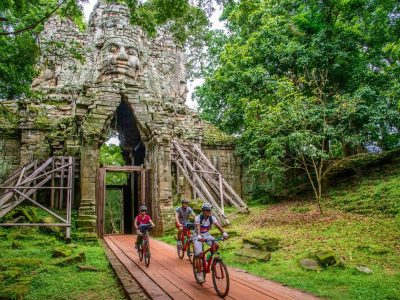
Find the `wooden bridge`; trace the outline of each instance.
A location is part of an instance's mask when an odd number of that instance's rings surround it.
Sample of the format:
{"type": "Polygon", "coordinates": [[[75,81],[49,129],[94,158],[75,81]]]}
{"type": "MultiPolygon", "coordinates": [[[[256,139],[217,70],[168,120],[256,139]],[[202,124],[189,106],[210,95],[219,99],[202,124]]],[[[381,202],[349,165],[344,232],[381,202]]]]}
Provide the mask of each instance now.
{"type": "MultiPolygon", "coordinates": [[[[139,261],[137,253],[134,248],[134,244],[136,237],[132,235],[111,235],[104,238],[105,243],[130,275],[133,281],[142,287],[146,295],[139,297],[137,291],[130,296],[131,299],[194,299],[198,300],[203,299],[221,299],[217,296],[213,287],[210,274],[207,275],[207,282],[201,285],[196,283],[193,275],[192,266],[186,258],[182,260],[177,257],[176,248],[157,240],[151,239],[151,261],[148,268],[145,267],[144,263],[139,261]]],[[[224,299],[249,299],[253,300],[266,299],[309,300],[317,298],[309,294],[286,287],[274,282],[266,280],[237,269],[229,268],[230,280],[230,290],[228,296],[224,299]]]]}

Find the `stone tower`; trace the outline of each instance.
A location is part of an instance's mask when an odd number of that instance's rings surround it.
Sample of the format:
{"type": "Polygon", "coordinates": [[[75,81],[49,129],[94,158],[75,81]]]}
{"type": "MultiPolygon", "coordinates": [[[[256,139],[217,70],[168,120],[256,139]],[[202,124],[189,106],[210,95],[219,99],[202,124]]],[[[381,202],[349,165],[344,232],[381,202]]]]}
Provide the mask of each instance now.
{"type": "MultiPolygon", "coordinates": [[[[43,159],[50,156],[71,155],[80,159],[79,210],[81,214],[95,216],[96,190],[96,175],[99,164],[99,149],[108,137],[110,128],[116,129],[120,137],[123,156],[127,165],[144,165],[151,170],[151,185],[153,202],[157,208],[152,211],[161,231],[173,225],[173,195],[171,175],[171,140],[190,141],[201,146],[204,152],[236,190],[241,193],[241,172],[239,163],[234,155],[231,139],[219,132],[212,126],[200,120],[196,113],[185,106],[186,95],[185,60],[182,48],[176,46],[168,32],[160,30],[155,38],[151,39],[138,27],[130,25],[128,8],[120,4],[111,4],[101,0],[95,7],[85,31],[80,31],[72,21],[57,16],[50,19],[40,37],[40,46],[42,53],[38,67],[41,74],[32,82],[32,88],[38,92],[36,97],[14,101],[4,101],[0,113],[0,157],[10,170],[33,159],[43,159]]],[[[90,221],[85,228],[91,230],[90,221]]]]}

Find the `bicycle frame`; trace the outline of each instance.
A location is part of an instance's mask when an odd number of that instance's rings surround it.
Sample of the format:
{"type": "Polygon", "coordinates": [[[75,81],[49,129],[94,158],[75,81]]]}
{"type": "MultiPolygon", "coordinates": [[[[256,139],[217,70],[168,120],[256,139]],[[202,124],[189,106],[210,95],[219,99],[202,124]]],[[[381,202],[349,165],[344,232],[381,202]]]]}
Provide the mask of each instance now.
{"type": "Polygon", "coordinates": [[[186,252],[188,247],[189,247],[190,243],[191,235],[191,230],[186,228],[187,227],[183,226],[183,231],[182,229],[181,237],[180,239],[182,243],[183,251],[186,252]],[[185,237],[187,238],[185,243],[185,237]]]}
{"type": "Polygon", "coordinates": [[[203,267],[203,272],[208,273],[212,272],[211,271],[211,267],[214,261],[214,256],[215,254],[219,255],[218,249],[217,247],[216,251],[212,251],[215,242],[223,239],[215,239],[217,240],[213,241],[212,246],[208,249],[206,251],[202,252],[201,258],[202,258],[204,269],[203,267]],[[210,253],[210,256],[207,260],[206,255],[208,253],[210,253]]]}
{"type": "Polygon", "coordinates": [[[139,250],[144,256],[145,252],[146,247],[149,247],[149,231],[147,230],[143,231],[142,232],[142,239],[141,246],[139,250]],[[147,245],[145,248],[146,243],[147,245]]]}

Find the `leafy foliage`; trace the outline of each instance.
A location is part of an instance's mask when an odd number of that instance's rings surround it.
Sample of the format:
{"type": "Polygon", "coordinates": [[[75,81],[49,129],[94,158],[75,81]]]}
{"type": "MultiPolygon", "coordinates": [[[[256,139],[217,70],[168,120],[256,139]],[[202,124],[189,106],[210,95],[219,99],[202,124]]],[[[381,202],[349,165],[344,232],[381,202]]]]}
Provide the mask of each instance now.
{"type": "MultiPolygon", "coordinates": [[[[124,159],[123,159],[121,151],[121,147],[119,145],[111,144],[103,144],[100,149],[100,164],[105,165],[117,165],[121,166],[125,165],[124,159]]],[[[127,177],[126,173],[111,172],[107,172],[106,176],[106,184],[119,184],[124,185],[127,181],[127,177]]]]}
{"type": "Polygon", "coordinates": [[[290,168],[303,168],[309,175],[310,182],[317,190],[321,187],[323,174],[339,160],[366,151],[365,145],[376,141],[383,150],[399,146],[398,132],[400,117],[397,106],[399,100],[398,89],[399,80],[397,75],[399,63],[398,54],[400,20],[398,2],[377,0],[345,1],[334,0],[301,2],[292,0],[256,1],[245,0],[238,2],[230,2],[225,8],[224,16],[230,32],[218,52],[214,47],[210,55],[212,63],[204,72],[207,81],[196,92],[202,115],[226,131],[239,136],[238,150],[252,174],[269,177],[270,183],[262,188],[273,192],[281,188],[282,178],[290,168]]]}
{"type": "Polygon", "coordinates": [[[72,18],[81,27],[83,26],[82,11],[79,5],[81,1],[71,0],[64,0],[60,2],[53,0],[35,0],[31,1],[23,0],[17,1],[1,1],[0,6],[0,99],[13,99],[21,96],[30,94],[30,85],[36,73],[35,66],[39,54],[39,50],[36,44],[36,38],[38,34],[43,28],[43,21],[47,19],[55,10],[63,16],[72,18]]]}

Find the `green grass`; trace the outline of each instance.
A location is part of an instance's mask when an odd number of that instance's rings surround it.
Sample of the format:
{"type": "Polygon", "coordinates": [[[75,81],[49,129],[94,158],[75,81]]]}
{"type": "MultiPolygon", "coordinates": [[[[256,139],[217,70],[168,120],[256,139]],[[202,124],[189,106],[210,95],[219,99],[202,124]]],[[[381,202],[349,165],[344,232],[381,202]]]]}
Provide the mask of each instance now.
{"type": "Polygon", "coordinates": [[[367,215],[382,214],[390,216],[396,216],[400,215],[400,174],[399,170],[400,164],[396,163],[368,174],[365,174],[361,180],[355,180],[348,182],[341,183],[336,187],[330,189],[325,205],[329,207],[334,207],[344,211],[367,215]]]}
{"type": "Polygon", "coordinates": [[[320,296],[332,299],[400,299],[400,290],[398,286],[400,279],[399,243],[400,237],[398,224],[395,219],[359,216],[328,211],[325,216],[318,217],[316,211],[310,208],[310,213],[294,213],[291,209],[295,205],[289,204],[282,207],[278,204],[268,207],[276,210],[269,214],[267,207],[253,207],[251,217],[240,217],[233,221],[232,227],[240,233],[242,237],[233,237],[222,246],[225,260],[229,265],[241,268],[268,279],[272,279],[290,286],[308,291],[320,296]],[[282,248],[272,253],[271,261],[264,263],[244,263],[234,252],[241,247],[243,236],[247,235],[276,237],[281,239],[280,244],[282,248]],[[345,268],[333,267],[324,269],[320,272],[306,271],[300,268],[298,261],[320,250],[333,250],[337,258],[343,262],[345,268]],[[363,264],[373,270],[374,274],[363,274],[354,268],[363,264]],[[303,219],[295,215],[302,215],[303,219]]]}
{"type": "MultiPolygon", "coordinates": [[[[231,219],[231,225],[226,229],[238,233],[220,246],[222,254],[226,262],[231,266],[237,267],[265,278],[277,281],[289,286],[307,291],[327,299],[372,299],[400,299],[400,178],[399,165],[397,164],[364,175],[361,179],[350,180],[331,188],[323,203],[325,212],[321,217],[315,203],[305,200],[284,202],[268,205],[257,204],[252,206],[250,215],[237,215],[231,219]],[[279,238],[281,248],[272,253],[271,261],[266,262],[248,262],[239,257],[235,252],[242,247],[242,239],[247,236],[265,236],[279,238]],[[311,256],[319,250],[329,250],[334,252],[341,266],[324,268],[319,272],[302,270],[298,260],[311,256]],[[355,267],[364,265],[372,270],[372,274],[361,273],[355,267]]],[[[166,242],[174,244],[173,231],[160,238],[166,242]]]]}
{"type": "MultiPolygon", "coordinates": [[[[78,242],[71,245],[67,245],[63,242],[50,235],[46,235],[34,230],[34,232],[29,232],[29,238],[24,238],[20,236],[16,243],[19,243],[20,249],[14,249],[11,247],[12,243],[12,236],[18,235],[21,229],[16,228],[10,229],[0,229],[0,231],[9,235],[0,237],[0,277],[4,277],[0,281],[0,291],[20,289],[18,285],[24,276],[29,276],[28,289],[24,299],[125,299],[123,292],[120,288],[116,278],[109,265],[107,258],[101,245],[97,242],[78,242]],[[97,272],[82,272],[78,270],[77,263],[63,267],[53,266],[52,250],[57,247],[71,248],[73,253],[85,252],[86,258],[86,262],[81,264],[95,266],[99,271],[97,272]],[[14,277],[7,275],[7,271],[12,270],[16,268],[22,268],[21,273],[14,277]],[[34,262],[40,260],[41,264],[29,266],[29,261],[34,262]],[[19,263],[18,262],[21,258],[25,259],[19,263]]],[[[32,229],[22,229],[23,232],[32,229]]]]}

